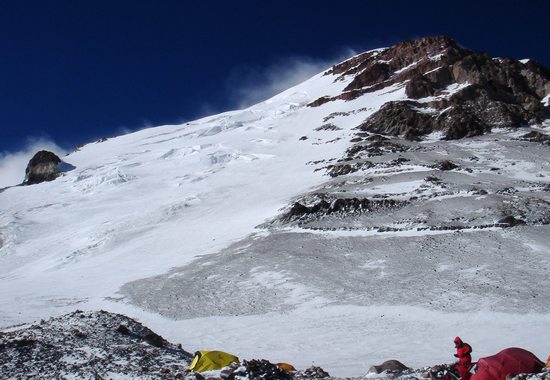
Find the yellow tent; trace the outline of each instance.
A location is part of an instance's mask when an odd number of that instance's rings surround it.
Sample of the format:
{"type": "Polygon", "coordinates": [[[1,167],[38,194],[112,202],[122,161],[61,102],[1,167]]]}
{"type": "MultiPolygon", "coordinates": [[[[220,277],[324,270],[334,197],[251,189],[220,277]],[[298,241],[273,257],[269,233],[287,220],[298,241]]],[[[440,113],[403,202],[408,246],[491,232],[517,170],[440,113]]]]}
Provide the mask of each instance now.
{"type": "Polygon", "coordinates": [[[239,359],[235,356],[221,351],[214,351],[200,350],[195,353],[195,356],[188,370],[199,372],[207,371],[212,370],[217,370],[227,366],[233,363],[240,363],[239,359]]]}

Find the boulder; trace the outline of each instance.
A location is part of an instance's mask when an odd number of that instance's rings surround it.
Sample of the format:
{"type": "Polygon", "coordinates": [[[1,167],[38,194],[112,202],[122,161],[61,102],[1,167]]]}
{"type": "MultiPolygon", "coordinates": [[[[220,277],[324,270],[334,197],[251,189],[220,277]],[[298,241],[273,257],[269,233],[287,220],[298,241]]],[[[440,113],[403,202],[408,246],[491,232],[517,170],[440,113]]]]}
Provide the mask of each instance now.
{"type": "Polygon", "coordinates": [[[35,184],[47,181],[51,181],[55,179],[61,174],[58,165],[63,161],[56,155],[49,151],[42,150],[35,154],[31,159],[27,165],[25,179],[23,184],[28,185],[35,184]]]}
{"type": "Polygon", "coordinates": [[[402,371],[410,369],[398,360],[388,360],[379,365],[374,365],[370,367],[369,372],[370,373],[374,373],[379,374],[385,371],[402,371]]]}
{"type": "Polygon", "coordinates": [[[153,346],[158,347],[162,347],[164,346],[166,342],[164,338],[163,338],[159,335],[153,332],[150,332],[150,333],[144,336],[143,340],[147,343],[153,346]]]}
{"type": "Polygon", "coordinates": [[[498,224],[506,224],[512,227],[526,224],[526,222],[520,219],[518,219],[512,216],[507,216],[497,221],[498,224]]]}
{"type": "Polygon", "coordinates": [[[448,160],[444,160],[439,162],[438,163],[436,166],[439,170],[446,171],[452,170],[458,168],[458,165],[457,165],[452,162],[448,160]]]}

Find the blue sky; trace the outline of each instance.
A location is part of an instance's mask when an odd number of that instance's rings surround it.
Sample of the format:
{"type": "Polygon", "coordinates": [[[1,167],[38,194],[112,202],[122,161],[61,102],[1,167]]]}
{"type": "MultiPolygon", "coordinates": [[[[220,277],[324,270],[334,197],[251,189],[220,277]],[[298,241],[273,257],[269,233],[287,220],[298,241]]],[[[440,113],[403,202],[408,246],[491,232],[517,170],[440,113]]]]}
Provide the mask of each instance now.
{"type": "Polygon", "coordinates": [[[355,52],[393,44],[402,40],[429,35],[446,34],[472,50],[487,52],[491,55],[535,59],[550,67],[550,7],[547,1],[393,1],[389,2],[351,1],[210,1],[72,0],[62,1],[0,0],[0,158],[27,149],[36,141],[51,143],[68,150],[79,144],[149,126],[181,122],[210,114],[244,106],[263,99],[355,52]]]}

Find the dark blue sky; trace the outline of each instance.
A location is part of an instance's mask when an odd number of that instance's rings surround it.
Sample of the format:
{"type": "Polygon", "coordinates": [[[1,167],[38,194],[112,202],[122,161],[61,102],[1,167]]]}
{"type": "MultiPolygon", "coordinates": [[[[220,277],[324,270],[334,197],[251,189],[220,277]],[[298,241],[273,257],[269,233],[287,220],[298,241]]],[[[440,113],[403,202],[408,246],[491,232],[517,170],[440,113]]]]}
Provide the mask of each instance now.
{"type": "Polygon", "coordinates": [[[45,137],[68,149],[77,144],[147,126],[180,122],[242,105],[242,89],[265,85],[286,61],[331,62],[350,49],[360,51],[393,44],[401,40],[429,35],[447,34],[466,47],[492,55],[535,59],[550,67],[550,1],[378,1],[212,1],[140,0],[48,1],[0,0],[0,152],[21,150],[29,138],[45,137]]]}

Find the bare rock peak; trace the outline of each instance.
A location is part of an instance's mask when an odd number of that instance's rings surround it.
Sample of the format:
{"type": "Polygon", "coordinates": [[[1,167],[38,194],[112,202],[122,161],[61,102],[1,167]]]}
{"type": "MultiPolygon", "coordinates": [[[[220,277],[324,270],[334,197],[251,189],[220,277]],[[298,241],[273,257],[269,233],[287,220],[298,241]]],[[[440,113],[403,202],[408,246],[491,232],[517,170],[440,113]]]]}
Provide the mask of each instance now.
{"type": "Polygon", "coordinates": [[[550,117],[550,108],[544,104],[543,99],[550,94],[550,72],[545,67],[531,60],[520,61],[509,58],[492,58],[487,54],[474,52],[463,47],[448,36],[434,36],[403,41],[391,47],[363,53],[332,67],[326,74],[337,76],[335,81],[347,79],[348,83],[341,94],[332,97],[324,96],[310,103],[313,108],[334,100],[351,101],[364,95],[392,87],[405,87],[406,98],[403,104],[385,104],[359,127],[364,131],[392,135],[399,135],[415,139],[422,135],[436,131],[443,131],[446,139],[468,137],[490,132],[492,128],[513,128],[531,124],[539,124],[550,117]]]}

